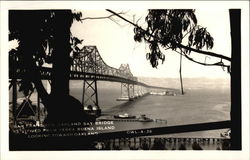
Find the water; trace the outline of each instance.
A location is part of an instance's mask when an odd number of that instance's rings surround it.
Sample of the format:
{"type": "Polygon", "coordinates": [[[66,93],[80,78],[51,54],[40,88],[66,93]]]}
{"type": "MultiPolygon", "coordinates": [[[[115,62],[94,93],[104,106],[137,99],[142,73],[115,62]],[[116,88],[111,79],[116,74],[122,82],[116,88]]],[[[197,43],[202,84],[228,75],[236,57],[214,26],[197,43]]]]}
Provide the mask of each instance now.
{"type": "MultiPolygon", "coordinates": [[[[121,95],[120,87],[121,83],[111,82],[98,82],[98,91],[99,105],[102,109],[102,113],[106,115],[112,115],[126,113],[139,116],[139,115],[144,114],[153,119],[162,119],[167,120],[167,124],[163,123],[147,122],[148,123],[136,122],[115,122],[115,131],[138,129],[149,128],[178,125],[211,122],[230,120],[230,95],[229,80],[193,79],[187,80],[184,79],[184,87],[186,94],[179,96],[161,96],[149,95],[138,99],[134,101],[125,102],[115,100],[121,95]]],[[[220,133],[225,130],[210,130],[212,131],[193,132],[177,134],[169,134],[166,136],[181,137],[211,137],[215,138],[220,136],[220,133]]],[[[146,83],[158,86],[164,86],[172,88],[179,88],[178,80],[171,79],[159,82],[157,79],[150,80],[146,79],[146,83]],[[152,84],[154,82],[157,84],[152,84]]],[[[70,94],[81,101],[82,97],[82,81],[70,81],[70,94]]],[[[35,93],[30,97],[34,104],[37,100],[36,93],[35,93]]],[[[11,92],[10,90],[9,95],[10,102],[12,99],[11,92]]],[[[18,93],[18,97],[22,97],[22,94],[18,93]]]]}
{"type": "MultiPolygon", "coordinates": [[[[125,102],[115,100],[121,95],[120,87],[121,83],[111,82],[98,82],[98,90],[99,106],[101,107],[103,115],[112,115],[126,113],[137,116],[144,114],[153,119],[163,119],[167,120],[167,123],[146,122],[120,122],[114,121],[115,129],[112,131],[123,131],[136,129],[140,129],[169,126],[189,124],[211,122],[230,120],[230,95],[229,80],[194,79],[184,80],[184,87],[186,94],[177,96],[159,96],[151,95],[145,96],[134,101],[125,102]]],[[[165,138],[169,137],[178,138],[220,138],[220,133],[226,131],[226,129],[219,130],[215,130],[195,132],[189,132],[176,134],[158,135],[147,137],[150,138],[160,137],[165,138]]],[[[178,80],[174,79],[162,80],[160,84],[158,79],[144,79],[144,82],[157,86],[162,86],[172,88],[178,88],[179,86],[178,80]]],[[[82,97],[82,81],[70,81],[70,94],[81,101],[82,97]]],[[[218,146],[217,142],[211,144],[203,143],[201,145],[203,149],[213,150],[218,146]]],[[[37,96],[35,92],[31,97],[32,102],[36,104],[37,96]]],[[[175,144],[168,143],[168,148],[173,148],[173,144],[177,148],[179,147],[177,143],[175,144]]],[[[10,103],[12,99],[12,93],[10,89],[9,96],[10,103]]],[[[192,149],[191,144],[186,144],[187,149],[192,149]]],[[[18,98],[22,97],[24,96],[18,92],[18,98]]],[[[110,132],[110,130],[100,131],[103,132],[110,132]]]]}
{"type": "MultiPolygon", "coordinates": [[[[185,90],[186,94],[179,96],[161,96],[149,95],[134,101],[127,102],[115,101],[120,95],[120,83],[110,82],[98,82],[98,93],[99,103],[104,115],[112,115],[124,113],[135,115],[145,114],[149,117],[155,119],[163,119],[167,120],[167,127],[168,126],[199,123],[230,120],[230,90],[228,86],[226,87],[220,84],[212,85],[212,82],[204,81],[210,85],[195,85],[195,87],[190,84],[185,90]]],[[[134,129],[149,128],[166,126],[166,123],[161,123],[149,122],[145,123],[139,122],[114,122],[116,127],[115,131],[134,129]]],[[[165,136],[172,137],[170,136],[179,137],[219,137],[220,133],[225,130],[212,130],[210,131],[193,132],[177,134],[169,134],[165,136]]],[[[82,92],[81,85],[78,81],[71,81],[71,94],[81,101],[82,92]]]]}

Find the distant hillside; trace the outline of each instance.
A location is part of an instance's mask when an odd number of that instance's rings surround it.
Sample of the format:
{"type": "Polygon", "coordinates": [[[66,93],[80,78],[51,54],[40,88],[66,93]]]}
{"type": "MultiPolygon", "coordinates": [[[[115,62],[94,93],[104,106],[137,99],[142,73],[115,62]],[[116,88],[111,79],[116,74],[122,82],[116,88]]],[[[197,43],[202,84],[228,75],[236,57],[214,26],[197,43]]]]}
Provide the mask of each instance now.
{"type": "MultiPolygon", "coordinates": [[[[203,89],[201,88],[210,89],[230,89],[230,79],[225,79],[219,78],[221,79],[200,78],[183,78],[183,83],[184,89],[203,89]]],[[[156,78],[142,77],[138,77],[139,81],[146,83],[146,84],[156,86],[170,88],[174,88],[179,89],[180,87],[180,82],[178,78],[156,78]]],[[[106,88],[119,87],[122,85],[121,84],[117,82],[99,81],[98,82],[98,88],[106,88]]],[[[70,81],[70,84],[71,88],[82,88],[83,84],[83,82],[81,81],[70,81]]]]}
{"type": "MultiPolygon", "coordinates": [[[[189,89],[200,89],[204,88],[209,89],[216,89],[214,88],[221,89],[230,89],[230,79],[216,78],[218,79],[206,78],[183,78],[183,84],[184,88],[189,89]]],[[[180,82],[179,78],[154,78],[142,77],[138,77],[139,81],[144,82],[144,83],[156,86],[160,86],[170,88],[180,88],[180,82]]]]}

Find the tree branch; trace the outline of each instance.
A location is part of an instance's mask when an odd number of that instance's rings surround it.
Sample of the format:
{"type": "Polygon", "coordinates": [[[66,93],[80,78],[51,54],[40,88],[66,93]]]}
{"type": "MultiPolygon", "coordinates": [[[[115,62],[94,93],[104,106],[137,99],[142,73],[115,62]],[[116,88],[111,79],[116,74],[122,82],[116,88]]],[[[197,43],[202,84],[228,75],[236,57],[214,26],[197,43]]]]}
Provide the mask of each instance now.
{"type": "Polygon", "coordinates": [[[177,44],[179,43],[175,44],[179,47],[183,48],[184,49],[190,50],[201,54],[212,56],[218,58],[224,59],[231,62],[231,58],[228,57],[223,55],[207,51],[199,50],[186,46],[185,46],[181,44],[177,44]]]}
{"type": "MultiPolygon", "coordinates": [[[[223,55],[211,52],[199,50],[186,46],[185,46],[181,44],[176,43],[176,46],[181,48],[189,50],[195,52],[202,54],[211,56],[216,57],[222,59],[224,59],[231,62],[231,58],[223,55]]],[[[114,15],[115,15],[120,18],[134,26],[137,27],[143,31],[147,34],[153,37],[159,41],[157,42],[162,42],[164,41],[160,40],[156,37],[145,30],[136,24],[126,19],[115,12],[111,10],[107,9],[106,10],[114,15]]]]}
{"type": "MultiPolygon", "coordinates": [[[[110,14],[112,15],[101,17],[87,17],[80,19],[81,21],[88,20],[99,19],[103,19],[110,18],[117,15],[113,14],[110,14]]],[[[115,13],[118,15],[121,14],[124,14],[124,12],[115,13]]]]}
{"type": "Polygon", "coordinates": [[[184,54],[185,57],[189,60],[196,63],[206,66],[216,66],[227,67],[231,67],[229,65],[225,65],[225,64],[219,62],[210,64],[209,63],[205,63],[199,62],[188,56],[189,55],[184,54]]]}
{"type": "Polygon", "coordinates": [[[227,68],[231,66],[227,65],[226,66],[223,62],[211,63],[205,63],[197,61],[192,58],[186,54],[180,49],[182,51],[180,52],[176,50],[176,52],[184,56],[189,60],[198,64],[206,66],[216,66],[227,67],[227,68]]]}

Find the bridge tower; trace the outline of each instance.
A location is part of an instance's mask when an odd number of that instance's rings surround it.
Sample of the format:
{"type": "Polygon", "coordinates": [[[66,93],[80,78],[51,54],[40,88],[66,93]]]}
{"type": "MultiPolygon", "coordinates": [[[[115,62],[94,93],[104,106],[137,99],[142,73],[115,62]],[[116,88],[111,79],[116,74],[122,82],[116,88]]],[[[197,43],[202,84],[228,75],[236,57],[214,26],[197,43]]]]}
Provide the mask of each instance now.
{"type": "MultiPolygon", "coordinates": [[[[98,109],[100,109],[98,101],[97,83],[96,79],[90,80],[84,79],[83,82],[83,87],[82,102],[83,106],[86,107],[90,106],[95,107],[98,109]]],[[[87,108],[85,108],[83,108],[85,109],[87,108]]]]}
{"type": "Polygon", "coordinates": [[[98,63],[102,60],[95,46],[85,46],[82,51],[77,56],[73,61],[72,70],[77,71],[83,72],[83,86],[82,99],[83,109],[88,112],[90,110],[94,111],[93,110],[97,112],[97,116],[99,116],[101,111],[99,106],[98,99],[98,95],[97,80],[96,75],[97,77],[98,63]]]}
{"type": "MultiPolygon", "coordinates": [[[[126,83],[121,83],[121,97],[116,100],[120,101],[124,101],[133,100],[135,97],[135,89],[134,84],[126,83]]],[[[121,73],[123,77],[128,78],[133,78],[133,74],[131,73],[130,68],[128,64],[121,64],[119,68],[119,70],[121,73]]]]}

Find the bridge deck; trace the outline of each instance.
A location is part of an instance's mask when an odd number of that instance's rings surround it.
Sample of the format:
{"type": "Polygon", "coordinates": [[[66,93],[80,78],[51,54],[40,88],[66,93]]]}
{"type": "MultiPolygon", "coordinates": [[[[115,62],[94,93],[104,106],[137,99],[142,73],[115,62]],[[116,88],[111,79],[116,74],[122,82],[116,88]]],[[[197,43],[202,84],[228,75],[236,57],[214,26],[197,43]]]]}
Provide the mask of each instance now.
{"type": "MultiPolygon", "coordinates": [[[[91,80],[95,79],[101,81],[109,81],[125,83],[131,84],[138,85],[148,88],[160,89],[167,90],[175,90],[177,89],[163,87],[147,85],[147,84],[137,81],[121,77],[117,76],[109,75],[98,74],[92,73],[79,72],[75,71],[71,71],[70,74],[70,80],[91,80]]],[[[46,67],[42,67],[38,70],[40,70],[41,75],[40,79],[45,80],[50,80],[51,78],[51,70],[53,69],[46,67]]],[[[21,72],[21,70],[15,70],[17,71],[10,70],[9,73],[9,78],[12,79],[22,79],[24,75],[24,72],[21,72]]]]}

